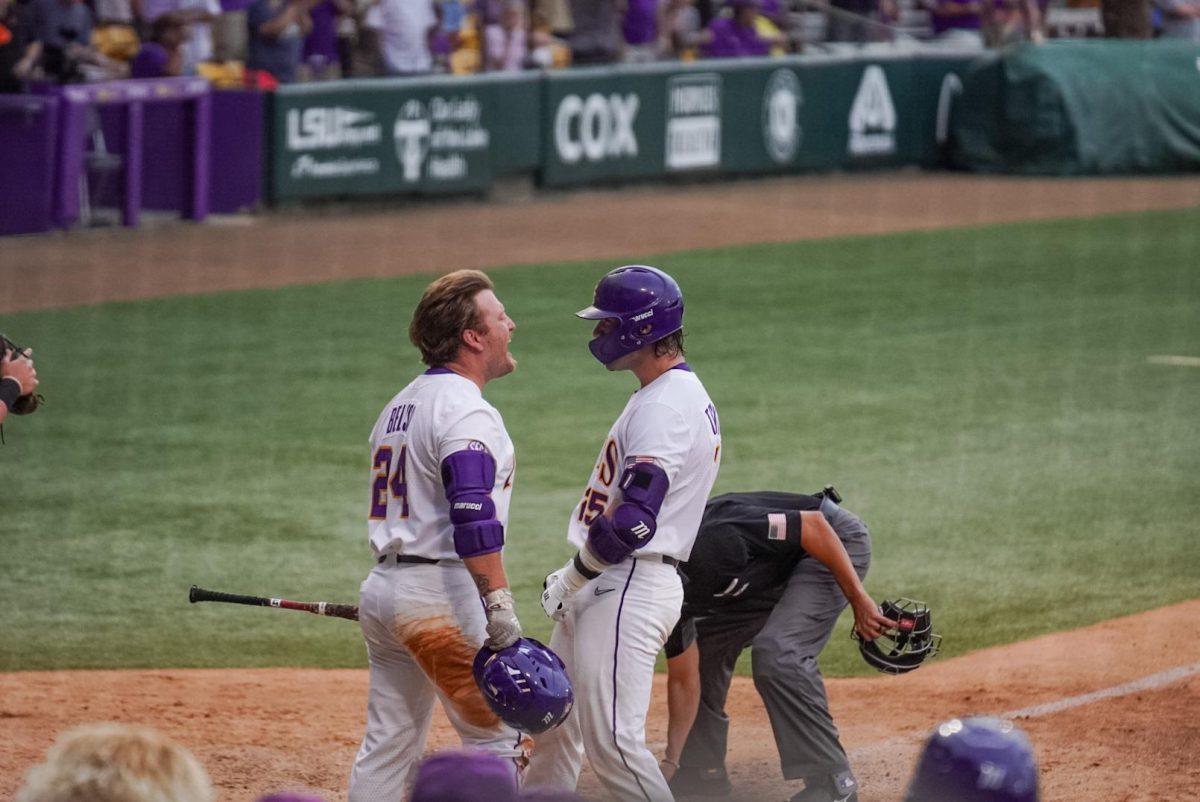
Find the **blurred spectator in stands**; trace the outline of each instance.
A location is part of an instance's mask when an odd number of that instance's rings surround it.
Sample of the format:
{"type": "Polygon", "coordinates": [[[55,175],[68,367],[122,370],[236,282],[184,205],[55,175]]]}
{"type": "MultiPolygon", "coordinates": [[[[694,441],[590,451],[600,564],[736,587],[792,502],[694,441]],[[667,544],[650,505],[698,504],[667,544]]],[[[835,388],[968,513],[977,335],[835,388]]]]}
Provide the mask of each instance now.
{"type": "Polygon", "coordinates": [[[621,26],[624,44],[622,60],[627,63],[646,63],[658,60],[660,53],[659,30],[662,22],[665,0],[626,0],[621,26]]]}
{"type": "Polygon", "coordinates": [[[343,15],[355,13],[352,0],[318,0],[309,13],[313,26],[304,41],[302,52],[303,80],[333,80],[341,77],[341,71],[338,47],[338,28],[340,20],[343,15]]]}
{"type": "Polygon", "coordinates": [[[695,5],[695,0],[667,0],[662,27],[662,40],[660,46],[663,58],[675,58],[685,61],[691,61],[696,58],[697,48],[706,37],[699,12],[695,5]]]}
{"type": "Polygon", "coordinates": [[[896,0],[830,0],[826,38],[830,42],[853,42],[860,43],[884,41],[891,41],[892,35],[888,27],[897,20],[899,12],[896,0]]]}
{"type": "Polygon", "coordinates": [[[378,6],[381,24],[381,49],[385,71],[393,75],[413,75],[426,74],[432,71],[433,65],[429,39],[436,31],[437,20],[432,0],[381,0],[378,6]]]}
{"type": "Polygon", "coordinates": [[[111,59],[122,61],[128,61],[136,55],[140,47],[139,35],[135,25],[135,18],[131,0],[94,0],[93,5],[96,21],[92,36],[92,42],[99,52],[111,59]]]}
{"type": "Polygon", "coordinates": [[[731,11],[730,15],[723,14],[713,18],[702,41],[701,54],[707,58],[755,56],[766,56],[772,47],[783,44],[782,36],[766,37],[759,31],[757,20],[761,0],[727,0],[726,6],[731,11]]]}
{"type": "MultiPolygon", "coordinates": [[[[529,55],[528,62],[530,66],[541,68],[563,68],[571,65],[571,50],[565,39],[558,35],[559,29],[554,27],[550,17],[541,11],[535,10],[531,16],[529,39],[529,55]]],[[[565,21],[570,22],[569,11],[565,21]]],[[[572,26],[568,24],[568,31],[572,26]]]]}
{"type": "Polygon", "coordinates": [[[247,10],[248,40],[247,68],[270,73],[279,83],[290,83],[296,80],[304,38],[311,29],[312,24],[309,14],[310,0],[256,0],[247,10]]]}
{"type": "Polygon", "coordinates": [[[1152,37],[1154,33],[1151,18],[1151,0],[1101,0],[1101,14],[1105,37],[1147,39],[1152,37]]]}
{"type": "Polygon", "coordinates": [[[1041,42],[1045,40],[1042,25],[1043,11],[1037,0],[983,0],[981,8],[981,32],[985,46],[991,48],[1000,48],[1026,41],[1041,42]]]}
{"type": "Polygon", "coordinates": [[[569,0],[532,0],[531,17],[534,27],[541,27],[554,36],[564,40],[569,38],[574,28],[574,24],[569,0]]]}
{"type": "Polygon", "coordinates": [[[378,0],[355,0],[356,12],[354,19],[354,28],[349,69],[343,72],[354,77],[375,76],[384,73],[382,58],[382,39],[383,17],[378,0]]]}
{"type": "Polygon", "coordinates": [[[935,38],[941,43],[955,47],[972,48],[982,48],[983,42],[981,31],[981,12],[983,0],[926,0],[925,7],[929,9],[935,38]]]}
{"type": "Polygon", "coordinates": [[[109,723],[79,727],[61,736],[47,754],[45,761],[29,771],[24,787],[16,793],[15,802],[161,802],[212,802],[217,797],[206,771],[189,751],[152,729],[121,724],[109,723]]]}
{"type": "Polygon", "coordinates": [[[528,55],[528,36],[525,6],[523,0],[504,0],[498,22],[487,25],[484,38],[485,46],[485,70],[490,71],[514,71],[523,69],[528,55]]]}
{"type": "Polygon", "coordinates": [[[0,0],[0,93],[19,93],[24,90],[23,81],[32,76],[40,55],[40,44],[31,37],[31,24],[28,7],[13,0],[0,0]]]}
{"type": "Polygon", "coordinates": [[[1200,43],[1200,0],[1155,0],[1155,4],[1161,15],[1161,36],[1165,38],[1182,39],[1200,43]]]}
{"type": "Polygon", "coordinates": [[[790,27],[791,23],[788,15],[779,0],[759,0],[758,13],[755,22],[756,29],[761,36],[773,43],[769,51],[770,55],[775,56],[784,55],[787,51],[789,44],[786,32],[790,27]]]}
{"type": "Polygon", "coordinates": [[[625,0],[571,0],[571,15],[575,26],[569,39],[573,63],[577,65],[587,65],[612,63],[620,60],[623,40],[620,28],[621,16],[625,7],[625,0]]]}
{"type": "Polygon", "coordinates": [[[177,14],[169,13],[159,16],[152,25],[150,37],[142,45],[136,56],[130,61],[130,78],[156,78],[181,75],[183,67],[183,46],[187,36],[186,26],[177,14]]]}
{"type": "Polygon", "coordinates": [[[172,13],[177,14],[187,27],[187,39],[183,48],[183,74],[195,74],[198,63],[212,60],[214,54],[212,24],[222,12],[221,0],[139,0],[143,25],[151,25],[161,14],[172,13]]]}
{"type": "Polygon", "coordinates": [[[212,48],[211,61],[223,64],[227,62],[244,62],[247,56],[248,38],[248,27],[246,21],[246,10],[254,0],[218,0],[222,11],[211,24],[212,48]]]}
{"type": "Polygon", "coordinates": [[[91,43],[93,15],[89,7],[80,0],[32,0],[29,4],[31,34],[39,44],[37,51],[42,76],[59,83],[80,82],[90,75],[95,78],[120,76],[120,66],[96,50],[91,43]]]}
{"type": "Polygon", "coordinates": [[[409,800],[411,802],[479,802],[484,799],[490,802],[516,802],[519,793],[516,779],[511,772],[511,763],[495,755],[471,750],[452,751],[448,750],[428,756],[418,765],[409,800]]]}
{"type": "Polygon", "coordinates": [[[461,9],[461,4],[457,2],[451,4],[441,0],[435,0],[434,7],[436,21],[433,29],[428,38],[428,42],[432,63],[432,71],[438,73],[451,72],[450,62],[459,40],[459,30],[452,30],[448,27],[447,18],[447,7],[461,9]]]}

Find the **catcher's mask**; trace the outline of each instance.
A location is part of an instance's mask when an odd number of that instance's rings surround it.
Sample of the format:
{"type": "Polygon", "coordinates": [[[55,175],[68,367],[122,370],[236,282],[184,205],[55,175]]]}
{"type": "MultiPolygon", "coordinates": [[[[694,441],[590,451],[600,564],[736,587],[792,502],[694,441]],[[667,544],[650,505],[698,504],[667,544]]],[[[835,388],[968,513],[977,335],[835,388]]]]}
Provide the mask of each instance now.
{"type": "Polygon", "coordinates": [[[918,668],[925,660],[937,655],[942,637],[933,633],[929,608],[925,603],[904,598],[893,601],[884,600],[880,605],[880,610],[883,615],[897,622],[897,627],[886,631],[880,637],[870,641],[864,640],[853,630],[852,635],[858,642],[860,652],[867,663],[881,672],[895,674],[906,673],[918,668]]]}

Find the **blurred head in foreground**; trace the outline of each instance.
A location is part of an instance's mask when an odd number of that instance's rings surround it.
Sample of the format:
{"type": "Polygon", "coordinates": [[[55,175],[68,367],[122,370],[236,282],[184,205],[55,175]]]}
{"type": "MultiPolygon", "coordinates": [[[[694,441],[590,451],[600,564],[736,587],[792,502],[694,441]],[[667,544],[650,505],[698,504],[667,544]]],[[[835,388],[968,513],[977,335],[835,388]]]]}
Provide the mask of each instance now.
{"type": "Polygon", "coordinates": [[[475,802],[486,799],[490,802],[514,802],[518,795],[517,783],[512,770],[512,763],[497,756],[481,752],[461,751],[446,751],[429,756],[418,766],[409,802],[475,802]]]}
{"type": "Polygon", "coordinates": [[[63,734],[51,748],[43,762],[30,770],[25,786],[16,794],[15,802],[192,802],[214,802],[216,795],[208,775],[194,756],[182,746],[149,728],[112,723],[83,726],[63,734]]]}
{"type": "Polygon", "coordinates": [[[951,719],[941,723],[930,736],[919,759],[904,802],[1038,802],[1037,765],[1028,737],[1011,722],[991,717],[951,719]]]}

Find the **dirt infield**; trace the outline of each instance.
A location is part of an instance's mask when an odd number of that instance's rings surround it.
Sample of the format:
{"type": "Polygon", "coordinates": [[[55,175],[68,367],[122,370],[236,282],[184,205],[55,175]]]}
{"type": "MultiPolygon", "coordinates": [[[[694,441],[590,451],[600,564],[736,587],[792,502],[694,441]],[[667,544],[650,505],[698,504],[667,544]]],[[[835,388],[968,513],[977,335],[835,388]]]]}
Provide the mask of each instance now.
{"type": "MultiPolygon", "coordinates": [[[[573,259],[605,259],[690,248],[1181,207],[1200,206],[1200,178],[1116,179],[1090,182],[901,174],[797,178],[692,187],[556,194],[525,202],[440,204],[347,216],[323,212],[291,213],[201,225],[173,225],[138,231],[106,230],[8,240],[0,242],[0,313],[112,301],[449,269],[573,259]]],[[[1043,798],[1057,802],[1129,802],[1200,799],[1200,642],[1195,637],[1200,600],[943,661],[906,676],[830,681],[832,709],[863,785],[862,802],[897,802],[922,738],[934,723],[950,714],[1007,713],[1033,708],[1020,724],[1032,735],[1041,767],[1043,798]],[[1105,692],[1145,677],[1153,679],[1132,692],[1105,692]]],[[[249,800],[264,791],[306,787],[333,801],[344,799],[347,773],[364,724],[366,670],[165,670],[0,673],[0,798],[9,798],[58,733],[80,723],[111,720],[153,724],[197,752],[228,800],[249,800]]],[[[729,698],[733,726],[730,768],[742,798],[780,801],[798,789],[780,779],[768,722],[750,681],[738,678],[729,698]]],[[[648,738],[659,751],[665,739],[665,682],[659,676],[648,738]]],[[[454,745],[452,733],[439,710],[429,748],[454,745]]],[[[580,790],[595,797],[599,785],[586,770],[580,790]]]]}
{"type": "Polygon", "coordinates": [[[1200,178],[1117,178],[1101,180],[1028,179],[903,173],[776,179],[681,187],[553,193],[520,203],[445,203],[347,215],[335,210],[240,218],[210,225],[173,225],[133,231],[110,229],[4,240],[0,245],[0,313],[169,295],[267,287],[460,268],[583,259],[613,259],[693,248],[938,228],[1017,220],[1091,216],[1102,213],[1200,206],[1200,178]]]}
{"type": "MultiPolygon", "coordinates": [[[[831,706],[863,786],[862,802],[898,802],[924,733],[950,713],[1007,713],[1103,690],[1184,665],[1191,673],[1154,687],[1019,719],[1036,746],[1044,800],[1059,802],[1142,802],[1196,799],[1200,789],[1200,642],[1194,636],[1200,600],[931,664],[907,676],[830,680],[831,706]]],[[[345,800],[345,783],[364,720],[367,679],[365,670],[180,670],[20,673],[0,675],[0,798],[9,798],[58,732],[81,722],[112,720],[153,724],[195,751],[221,788],[223,799],[241,801],[270,790],[306,788],[333,800],[345,800]]],[[[767,718],[748,678],[736,678],[727,711],[732,719],[730,768],[741,799],[783,800],[799,787],[781,780],[767,718]]],[[[648,738],[659,751],[665,738],[665,677],[658,676],[648,738]]],[[[453,733],[439,709],[430,740],[430,748],[454,746],[453,733]]],[[[596,779],[586,769],[580,789],[590,798],[599,795],[596,779]]]]}

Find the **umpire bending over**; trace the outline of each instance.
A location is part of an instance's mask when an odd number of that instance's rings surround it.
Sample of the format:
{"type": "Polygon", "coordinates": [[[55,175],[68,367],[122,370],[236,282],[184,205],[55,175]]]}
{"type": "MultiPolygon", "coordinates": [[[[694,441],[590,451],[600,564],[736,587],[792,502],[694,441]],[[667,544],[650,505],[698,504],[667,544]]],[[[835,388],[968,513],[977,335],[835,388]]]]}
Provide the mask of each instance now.
{"type": "Polygon", "coordinates": [[[753,679],[770,719],[785,779],[805,779],[805,787],[791,802],[855,802],[857,786],[831,716],[817,658],[849,600],[857,633],[872,640],[897,623],[883,616],[861,583],[870,563],[871,546],[868,530],[859,518],[836,504],[841,499],[831,486],[815,495],[770,492],[732,493],[709,500],[690,559],[680,567],[686,579],[682,617],[667,642],[669,702],[668,746],[662,768],[677,796],[729,794],[732,790],[725,771],[728,723],[724,708],[736,660],[746,646],[751,646],[753,679]]]}

